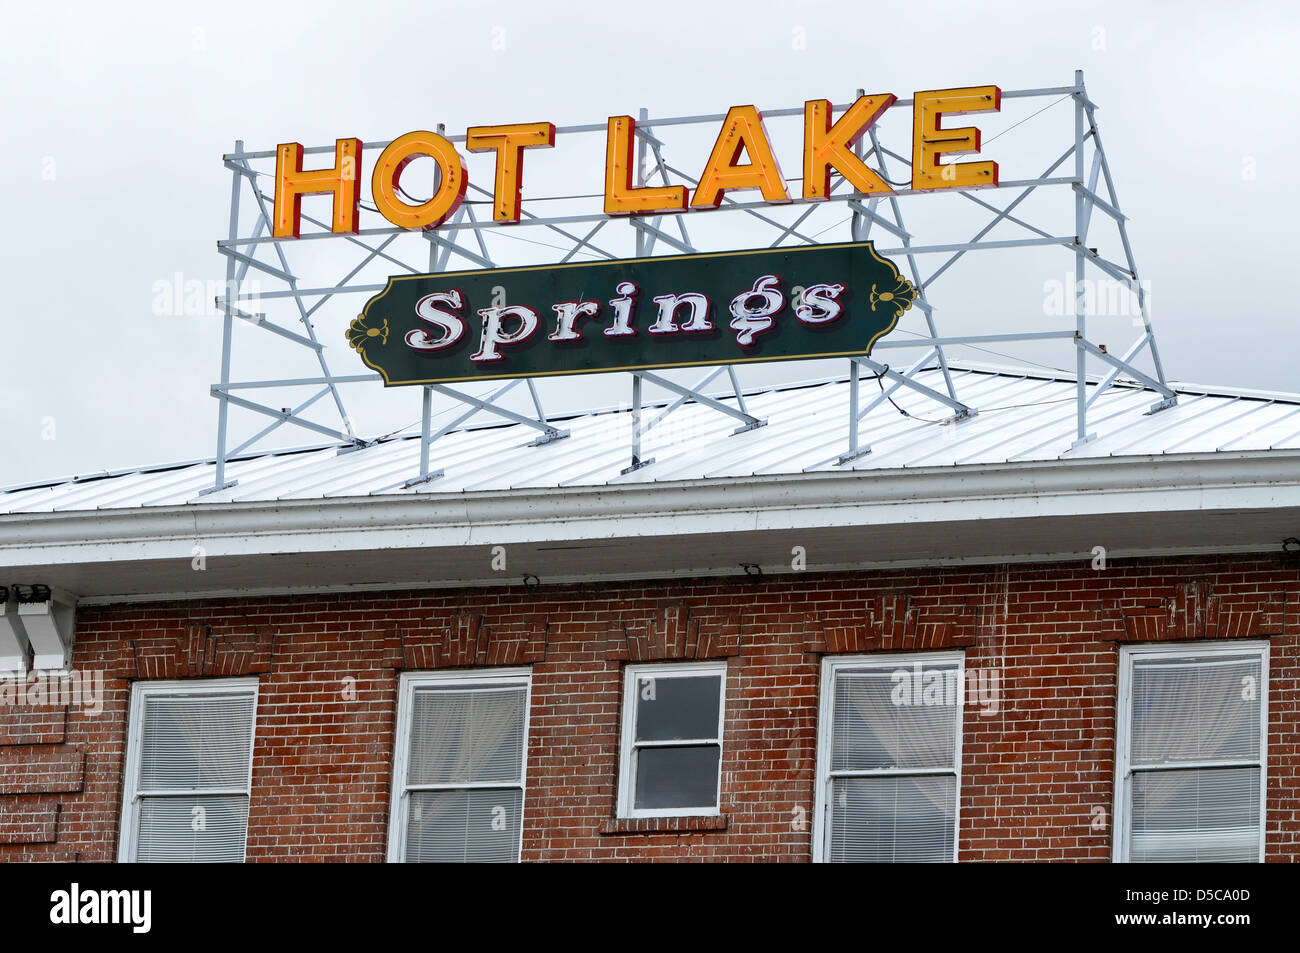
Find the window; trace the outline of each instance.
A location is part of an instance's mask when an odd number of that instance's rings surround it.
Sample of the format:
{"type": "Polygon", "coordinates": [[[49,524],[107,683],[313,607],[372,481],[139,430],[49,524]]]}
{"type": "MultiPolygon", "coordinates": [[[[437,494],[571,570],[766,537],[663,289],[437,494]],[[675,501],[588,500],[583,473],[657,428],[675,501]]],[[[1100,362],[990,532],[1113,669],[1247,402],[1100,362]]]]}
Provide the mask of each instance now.
{"type": "Polygon", "coordinates": [[[119,856],[120,861],[209,862],[243,862],[245,853],[257,689],[257,679],[226,679],[161,683],[135,682],[132,692],[125,787],[119,856]]]}
{"type": "Polygon", "coordinates": [[[726,663],[627,666],[625,677],[618,813],[620,817],[647,817],[709,815],[719,814],[720,779],[726,663]]]}
{"type": "Polygon", "coordinates": [[[839,862],[955,862],[960,772],[964,662],[961,653],[928,653],[924,655],[828,658],[823,661],[817,759],[817,813],[814,819],[814,860],[839,862]]]}
{"type": "Polygon", "coordinates": [[[406,673],[401,676],[389,849],[389,861],[426,862],[519,862],[521,849],[530,684],[529,671],[519,669],[484,672],[406,673]]]}
{"type": "Polygon", "coordinates": [[[1262,860],[1266,749],[1268,648],[1262,643],[1121,647],[1115,841],[1115,860],[1137,862],[1253,862],[1262,860]]]}

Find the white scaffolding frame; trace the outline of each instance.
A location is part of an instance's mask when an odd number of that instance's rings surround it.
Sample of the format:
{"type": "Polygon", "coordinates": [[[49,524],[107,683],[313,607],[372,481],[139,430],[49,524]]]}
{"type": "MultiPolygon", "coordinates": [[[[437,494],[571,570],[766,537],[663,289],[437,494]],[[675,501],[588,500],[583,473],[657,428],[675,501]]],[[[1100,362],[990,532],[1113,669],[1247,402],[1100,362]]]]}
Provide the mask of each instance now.
{"type": "MultiPolygon", "coordinates": [[[[784,243],[817,244],[798,227],[819,208],[837,202],[848,206],[850,240],[867,240],[875,229],[887,236],[876,248],[884,256],[904,259],[927,332],[915,338],[893,336],[877,341],[872,357],[849,359],[850,400],[847,445],[838,462],[843,465],[871,451],[858,430],[866,415],[901,389],[910,389],[946,406],[953,413],[945,422],[959,423],[979,412],[961,398],[949,368],[946,346],[1057,340],[1071,340],[1075,351],[1077,423],[1073,447],[1089,441],[1088,408],[1122,376],[1157,392],[1151,413],[1176,404],[1176,395],[1167,383],[1119,199],[1080,70],[1071,86],[1003,91],[1002,99],[1072,98],[1074,115],[1073,143],[1036,178],[1007,181],[979,190],[950,190],[990,213],[990,220],[966,242],[919,244],[903,224],[902,201],[921,193],[903,187],[889,194],[863,195],[847,190],[841,178],[827,203],[808,204],[791,225],[777,221],[767,203],[726,198],[715,213],[747,215],[776,247],[784,243]],[[950,267],[972,251],[1060,246],[1073,252],[1075,281],[1074,326],[1024,332],[941,336],[928,291],[950,267]],[[1119,357],[1088,338],[1085,287],[1090,267],[1135,293],[1142,327],[1138,338],[1119,357]],[[1057,234],[1012,213],[1038,189],[1070,188],[1075,201],[1072,234],[1057,234]],[[1094,210],[1115,221],[1123,260],[1113,261],[1087,245],[1094,210]],[[901,371],[875,358],[879,352],[896,349],[920,353],[901,371]],[[986,241],[984,237],[1003,221],[1025,230],[1030,237],[986,241]],[[864,368],[880,383],[880,392],[864,405],[859,382],[864,368]],[[933,367],[941,371],[941,390],[919,382],[920,371],[933,367]],[[1089,389],[1087,374],[1090,360],[1107,372],[1089,389]],[[941,255],[942,263],[927,273],[919,262],[941,255]],[[1142,371],[1133,363],[1145,354],[1154,370],[1142,371]],[[1005,193],[1015,193],[1006,205],[995,200],[1005,193]],[[1072,160],[1070,174],[1057,174],[1072,160]]],[[[269,233],[273,199],[264,188],[275,160],[275,151],[245,151],[242,140],[223,161],[232,174],[228,238],[217,243],[226,260],[226,295],[217,300],[223,319],[220,381],[210,389],[219,402],[215,478],[208,494],[235,485],[225,477],[228,461],[255,448],[284,424],[292,424],[357,449],[376,442],[356,434],[342,398],[343,386],[381,381],[377,373],[337,375],[330,368],[312,318],[338,296],[378,294],[386,285],[354,280],[373,261],[382,260],[409,274],[443,272],[453,254],[476,268],[497,268],[484,239],[499,228],[544,230],[567,241],[558,265],[583,252],[611,260],[619,257],[592,242],[610,224],[635,230],[635,256],[700,252],[689,233],[690,215],[611,216],[599,211],[549,217],[524,210],[518,224],[481,221],[467,201],[444,226],[418,234],[428,242],[428,262],[398,257],[388,249],[405,230],[393,226],[364,228],[352,235],[331,234],[327,223],[303,214],[302,221],[320,229],[295,239],[275,239],[269,233]],[[319,377],[232,381],[232,333],[238,319],[315,353],[319,377]],[[335,284],[303,288],[285,250],[297,245],[304,252],[321,239],[354,245],[365,256],[335,284]],[[231,407],[270,418],[271,422],[235,448],[228,446],[231,407]],[[280,410],[241,395],[248,390],[313,387],[312,395],[280,410]],[[241,307],[247,301],[292,300],[300,327],[292,328],[241,307]],[[306,417],[304,413],[328,397],[340,420],[333,428],[306,417]],[[240,234],[240,206],[250,196],[256,213],[251,232],[240,234]],[[250,269],[277,286],[271,290],[246,291],[250,269]]],[[[683,403],[691,400],[738,420],[737,434],[766,424],[748,411],[735,366],[713,367],[689,388],[650,371],[632,372],[632,445],[627,473],[653,463],[642,455],[642,439],[683,403]],[[653,420],[643,424],[643,383],[653,384],[677,395],[653,420]],[[702,390],[725,371],[731,391],[720,399],[702,390]]],[[[419,469],[406,487],[437,479],[444,471],[431,468],[431,449],[438,439],[482,412],[537,430],[536,445],[568,436],[549,421],[533,379],[525,379],[534,413],[521,415],[498,402],[522,380],[508,381],[483,398],[440,384],[422,385],[419,469]],[[435,431],[432,407],[435,392],[464,406],[460,413],[435,431]]],[[[696,186],[696,180],[666,161],[667,135],[684,126],[719,126],[724,114],[651,119],[643,108],[637,123],[637,184],[696,186]]],[[[873,125],[857,147],[858,153],[888,179],[891,167],[910,168],[910,158],[883,146],[873,125]]],[[[605,135],[606,123],[557,127],[557,146],[568,136],[605,135]]],[[[764,111],[764,118],[803,116],[803,107],[764,111]]],[[[305,148],[306,155],[334,155],[332,144],[305,148]]],[[[470,182],[470,193],[491,199],[491,191],[470,182]]],[[[577,200],[585,196],[553,195],[540,200],[577,200]]],[[[387,142],[364,143],[365,152],[382,149],[387,142]]],[[[912,106],[912,99],[898,99],[892,108],[912,106]]]]}

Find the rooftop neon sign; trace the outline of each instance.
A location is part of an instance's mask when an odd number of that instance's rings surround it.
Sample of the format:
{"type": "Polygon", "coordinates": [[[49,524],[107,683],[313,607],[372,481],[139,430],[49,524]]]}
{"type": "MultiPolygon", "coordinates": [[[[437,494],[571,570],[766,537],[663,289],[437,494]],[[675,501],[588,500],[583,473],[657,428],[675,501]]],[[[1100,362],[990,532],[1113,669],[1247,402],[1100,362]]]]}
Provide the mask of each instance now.
{"type": "MultiPolygon", "coordinates": [[[[757,190],[765,203],[820,202],[830,198],[832,172],[838,173],[860,194],[892,193],[894,189],[853,150],[855,145],[897,98],[892,94],[862,95],[836,119],[828,100],[809,100],[804,106],[801,192],[791,195],[759,110],[751,105],[730,107],[693,192],[684,185],[636,186],[633,181],[636,124],[629,115],[608,118],[604,175],[604,211],[610,215],[660,215],[718,208],[729,191],[757,190]]],[[[371,193],[377,211],[395,227],[416,230],[435,229],[456,213],[469,187],[465,160],[448,138],[435,132],[415,131],[399,136],[382,149],[371,169],[371,193]],[[403,167],[418,157],[431,157],[439,168],[438,189],[428,201],[414,205],[402,198],[399,183],[403,167]]],[[[995,112],[1001,108],[1001,89],[992,85],[918,92],[913,96],[912,175],[910,187],[914,192],[998,186],[998,164],[992,160],[941,162],[942,157],[980,153],[980,130],[973,126],[949,128],[942,125],[943,116],[995,112]]],[[[304,147],[295,141],[277,146],[272,234],[279,239],[299,236],[301,197],[311,194],[332,195],[332,233],[357,233],[364,144],[357,138],[336,139],[333,167],[303,170],[304,147]]],[[[521,216],[524,156],[527,150],[555,147],[556,129],[551,122],[469,127],[465,140],[468,152],[496,154],[492,218],[499,223],[518,222],[521,216]]]]}

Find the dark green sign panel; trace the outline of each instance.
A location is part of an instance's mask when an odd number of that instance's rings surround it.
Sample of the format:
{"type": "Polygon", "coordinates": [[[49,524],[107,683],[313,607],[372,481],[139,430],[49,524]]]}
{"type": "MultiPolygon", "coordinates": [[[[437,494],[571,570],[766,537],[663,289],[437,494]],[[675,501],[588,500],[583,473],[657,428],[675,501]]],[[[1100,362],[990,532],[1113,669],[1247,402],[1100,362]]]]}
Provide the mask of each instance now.
{"type": "Polygon", "coordinates": [[[347,338],[368,366],[380,372],[387,386],[866,355],[876,340],[891,330],[916,297],[915,288],[867,242],[394,277],[349,326],[347,338]]]}

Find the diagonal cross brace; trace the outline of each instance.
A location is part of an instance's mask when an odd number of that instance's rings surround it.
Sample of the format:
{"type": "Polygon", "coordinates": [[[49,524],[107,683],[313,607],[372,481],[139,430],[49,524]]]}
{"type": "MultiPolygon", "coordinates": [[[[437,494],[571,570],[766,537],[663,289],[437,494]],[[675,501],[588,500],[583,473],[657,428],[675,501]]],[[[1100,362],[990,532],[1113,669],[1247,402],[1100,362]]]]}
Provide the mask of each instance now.
{"type": "Polygon", "coordinates": [[[851,360],[863,366],[869,367],[879,375],[886,377],[927,396],[951,408],[961,417],[971,416],[975,413],[974,409],[961,401],[926,386],[908,376],[885,365],[868,358],[852,358],[851,360]]]}
{"type": "Polygon", "coordinates": [[[561,431],[545,420],[539,420],[507,409],[494,404],[491,399],[478,398],[453,389],[442,384],[428,384],[430,389],[468,405],[540,431],[544,437],[536,442],[540,444],[569,436],[569,431],[561,431]]]}
{"type": "Polygon", "coordinates": [[[768,422],[689,388],[647,371],[639,371],[637,375],[645,380],[733,417],[741,421],[743,425],[734,432],[738,433],[765,426],[768,422]]]}
{"type": "MultiPolygon", "coordinates": [[[[1077,345],[1090,354],[1129,374],[1141,383],[1163,395],[1166,400],[1176,398],[1176,393],[1164,383],[1140,371],[1120,358],[1103,351],[1091,342],[1086,340],[1080,340],[1077,345]]],[[[1140,344],[1148,344],[1150,340],[1149,336],[1145,336],[1140,344]]]]}

